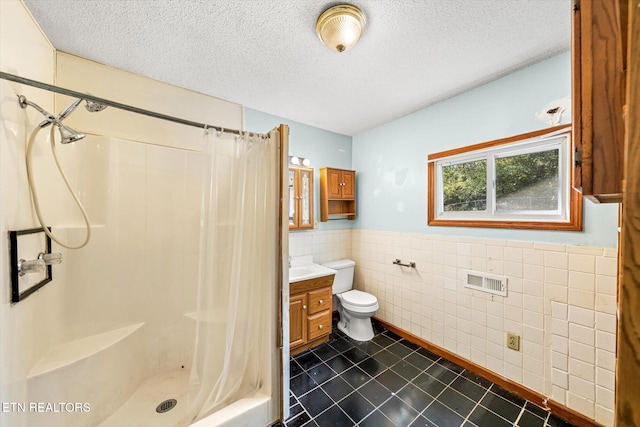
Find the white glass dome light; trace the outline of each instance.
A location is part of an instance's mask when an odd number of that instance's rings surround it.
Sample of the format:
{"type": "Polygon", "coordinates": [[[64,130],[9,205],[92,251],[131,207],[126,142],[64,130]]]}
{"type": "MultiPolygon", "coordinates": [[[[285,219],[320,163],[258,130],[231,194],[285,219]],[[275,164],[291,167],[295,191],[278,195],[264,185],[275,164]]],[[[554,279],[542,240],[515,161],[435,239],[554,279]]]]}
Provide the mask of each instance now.
{"type": "Polygon", "coordinates": [[[366,20],[362,11],[358,8],[351,5],[344,4],[329,8],[320,15],[316,23],[316,31],[319,37],[326,46],[331,49],[340,53],[350,49],[358,42],[364,32],[366,25],[366,20]]]}

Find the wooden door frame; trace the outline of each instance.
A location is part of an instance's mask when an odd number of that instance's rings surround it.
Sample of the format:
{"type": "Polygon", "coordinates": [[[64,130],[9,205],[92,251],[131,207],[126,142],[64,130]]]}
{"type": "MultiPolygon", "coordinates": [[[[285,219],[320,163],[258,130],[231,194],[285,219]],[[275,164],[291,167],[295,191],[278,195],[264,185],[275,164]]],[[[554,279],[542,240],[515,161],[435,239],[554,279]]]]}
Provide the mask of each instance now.
{"type": "Polygon", "coordinates": [[[287,305],[288,303],[288,241],[289,223],[288,210],[285,210],[288,199],[288,175],[289,169],[288,165],[289,125],[281,124],[273,131],[279,131],[279,137],[278,145],[279,155],[279,209],[278,232],[278,244],[277,275],[278,279],[277,288],[277,301],[276,320],[277,324],[276,343],[278,351],[279,361],[278,365],[280,386],[278,389],[279,413],[279,420],[284,423],[285,404],[288,404],[288,399],[284,399],[284,357],[285,350],[288,359],[289,348],[288,341],[283,338],[284,330],[284,324],[283,315],[285,296],[285,282],[287,283],[286,293],[287,305]]]}
{"type": "Polygon", "coordinates": [[[640,426],[640,239],[640,77],[640,2],[636,0],[629,0],[628,7],[627,83],[626,128],[625,136],[626,172],[623,196],[619,278],[616,391],[616,408],[615,415],[616,427],[640,426]]]}

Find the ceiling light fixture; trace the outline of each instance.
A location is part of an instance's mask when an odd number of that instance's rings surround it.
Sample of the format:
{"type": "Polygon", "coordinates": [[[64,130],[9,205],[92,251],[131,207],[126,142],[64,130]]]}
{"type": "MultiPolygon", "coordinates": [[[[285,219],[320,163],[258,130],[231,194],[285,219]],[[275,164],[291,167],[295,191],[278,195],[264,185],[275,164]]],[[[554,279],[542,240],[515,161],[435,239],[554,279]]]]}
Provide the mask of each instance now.
{"type": "Polygon", "coordinates": [[[352,48],[359,40],[365,29],[366,25],[366,20],[363,12],[357,7],[346,4],[330,7],[318,17],[316,24],[316,31],[319,37],[326,46],[331,49],[340,53],[352,48]]]}

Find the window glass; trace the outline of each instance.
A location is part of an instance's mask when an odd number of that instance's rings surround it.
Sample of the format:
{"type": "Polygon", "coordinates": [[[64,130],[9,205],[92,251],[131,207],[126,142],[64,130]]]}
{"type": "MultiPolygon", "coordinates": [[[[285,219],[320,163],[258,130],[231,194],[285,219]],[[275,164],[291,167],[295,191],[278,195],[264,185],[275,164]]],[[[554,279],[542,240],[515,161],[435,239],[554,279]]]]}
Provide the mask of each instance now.
{"type": "Polygon", "coordinates": [[[443,200],[443,207],[444,211],[486,211],[487,203],[486,197],[487,193],[487,161],[484,159],[461,163],[442,166],[443,200]]]}
{"type": "Polygon", "coordinates": [[[560,186],[559,149],[554,149],[538,152],[497,158],[495,162],[496,172],[496,210],[501,211],[558,211],[561,192],[560,186]]]}

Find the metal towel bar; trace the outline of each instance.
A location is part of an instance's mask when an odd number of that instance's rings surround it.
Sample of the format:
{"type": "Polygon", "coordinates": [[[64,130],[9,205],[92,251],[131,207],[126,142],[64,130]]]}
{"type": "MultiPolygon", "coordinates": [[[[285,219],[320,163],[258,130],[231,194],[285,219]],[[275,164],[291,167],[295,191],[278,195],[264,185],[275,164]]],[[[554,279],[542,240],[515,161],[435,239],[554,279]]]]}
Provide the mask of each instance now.
{"type": "Polygon", "coordinates": [[[405,267],[416,268],[416,263],[414,262],[410,262],[407,264],[402,263],[400,259],[395,259],[393,262],[394,265],[397,265],[405,267]]]}

